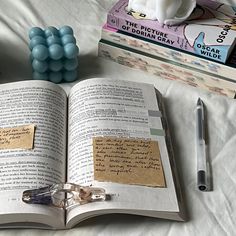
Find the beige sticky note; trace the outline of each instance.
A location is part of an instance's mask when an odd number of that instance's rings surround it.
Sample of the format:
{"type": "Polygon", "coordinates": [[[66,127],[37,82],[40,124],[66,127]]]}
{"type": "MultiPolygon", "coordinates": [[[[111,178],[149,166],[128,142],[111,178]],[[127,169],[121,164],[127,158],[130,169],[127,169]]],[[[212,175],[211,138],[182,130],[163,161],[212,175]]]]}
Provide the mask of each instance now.
{"type": "Polygon", "coordinates": [[[31,149],[33,148],[34,138],[35,129],[35,125],[31,124],[31,125],[20,126],[7,128],[0,128],[0,149],[31,149]]]}
{"type": "Polygon", "coordinates": [[[113,182],[127,184],[132,184],[149,186],[156,187],[165,187],[165,181],[158,143],[159,142],[137,139],[119,138],[101,137],[97,137],[93,139],[93,148],[94,170],[94,176],[95,180],[113,182]]]}

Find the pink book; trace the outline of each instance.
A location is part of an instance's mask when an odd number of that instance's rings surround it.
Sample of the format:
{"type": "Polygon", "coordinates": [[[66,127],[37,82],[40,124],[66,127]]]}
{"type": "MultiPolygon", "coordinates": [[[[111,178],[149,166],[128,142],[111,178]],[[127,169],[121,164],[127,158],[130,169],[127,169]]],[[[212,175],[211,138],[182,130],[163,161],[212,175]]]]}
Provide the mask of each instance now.
{"type": "Polygon", "coordinates": [[[128,0],[119,0],[112,8],[109,12],[107,18],[107,22],[108,26],[118,29],[131,34],[172,47],[181,49],[219,62],[226,63],[226,62],[235,46],[236,40],[236,8],[228,5],[215,2],[208,0],[197,0],[197,6],[189,18],[181,24],[176,26],[171,26],[165,25],[153,20],[148,19],[144,14],[127,10],[128,0]]]}

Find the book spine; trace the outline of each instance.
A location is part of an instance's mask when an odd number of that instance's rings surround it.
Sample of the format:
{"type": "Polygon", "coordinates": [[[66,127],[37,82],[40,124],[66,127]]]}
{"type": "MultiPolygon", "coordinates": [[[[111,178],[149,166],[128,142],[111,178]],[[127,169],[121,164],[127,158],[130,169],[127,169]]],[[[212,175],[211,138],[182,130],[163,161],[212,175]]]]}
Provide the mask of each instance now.
{"type": "Polygon", "coordinates": [[[194,87],[206,90],[206,91],[233,98],[235,97],[236,86],[236,82],[233,82],[216,78],[212,76],[195,71],[183,66],[179,66],[173,63],[157,59],[152,55],[147,54],[127,47],[122,47],[104,40],[100,40],[98,54],[99,56],[129,67],[134,69],[138,69],[155,75],[159,78],[171,80],[175,80],[194,87]]]}
{"type": "Polygon", "coordinates": [[[121,32],[121,31],[104,26],[102,30],[102,39],[124,46],[139,50],[150,54],[155,55],[161,58],[170,60],[177,63],[184,64],[190,67],[200,70],[204,73],[205,72],[211,73],[211,74],[216,76],[217,78],[222,76],[223,77],[231,79],[236,81],[236,77],[234,76],[236,68],[236,47],[229,61],[232,64],[226,65],[205,59],[196,55],[185,52],[175,49],[156,43],[149,41],[151,40],[142,39],[139,37],[130,35],[126,33],[121,32]]]}

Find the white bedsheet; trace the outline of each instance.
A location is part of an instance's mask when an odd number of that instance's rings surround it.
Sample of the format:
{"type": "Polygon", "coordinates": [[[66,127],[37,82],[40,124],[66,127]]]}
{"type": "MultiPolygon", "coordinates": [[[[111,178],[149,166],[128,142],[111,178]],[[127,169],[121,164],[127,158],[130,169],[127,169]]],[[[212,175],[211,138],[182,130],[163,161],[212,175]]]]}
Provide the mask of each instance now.
{"type": "MultiPolygon", "coordinates": [[[[174,235],[190,236],[197,235],[210,235],[215,236],[236,235],[236,101],[222,96],[215,95],[187,86],[175,81],[169,81],[101,59],[97,58],[97,45],[100,38],[101,28],[106,20],[106,13],[116,1],[111,0],[0,0],[0,83],[31,79],[31,65],[29,64],[28,31],[32,26],[38,26],[44,28],[51,25],[57,27],[69,25],[73,28],[80,50],[79,79],[95,77],[107,77],[117,79],[126,79],[134,81],[141,81],[154,84],[162,93],[165,99],[167,112],[171,130],[179,173],[184,193],[189,220],[184,223],[174,222],[163,220],[132,216],[105,216],[88,221],[73,229],[64,231],[30,230],[0,230],[0,235],[68,235],[72,236],[107,235],[165,235],[169,236],[174,235]],[[195,107],[198,96],[202,98],[207,108],[207,115],[209,138],[209,152],[213,178],[213,192],[201,192],[196,189],[195,127],[195,107]]],[[[74,83],[61,85],[68,91],[74,83]]]]}

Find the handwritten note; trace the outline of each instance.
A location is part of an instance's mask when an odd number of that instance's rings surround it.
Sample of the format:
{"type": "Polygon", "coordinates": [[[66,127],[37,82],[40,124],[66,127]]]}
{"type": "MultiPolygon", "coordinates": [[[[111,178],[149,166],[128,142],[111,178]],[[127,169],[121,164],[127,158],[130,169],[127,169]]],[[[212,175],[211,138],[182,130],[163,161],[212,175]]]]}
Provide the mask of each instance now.
{"type": "Polygon", "coordinates": [[[158,143],[159,142],[153,141],[143,140],[137,139],[117,138],[101,137],[97,137],[93,139],[93,148],[94,170],[94,176],[95,180],[102,181],[114,182],[126,184],[132,184],[149,186],[156,187],[165,187],[165,181],[158,143]]]}
{"type": "Polygon", "coordinates": [[[21,126],[9,128],[0,128],[0,149],[32,149],[34,141],[35,125],[29,125],[21,126]]]}

